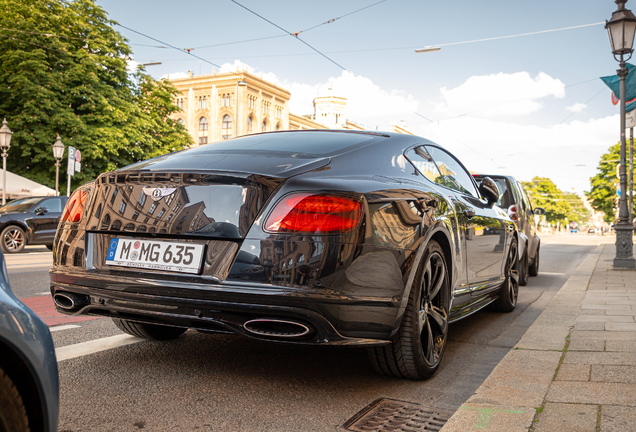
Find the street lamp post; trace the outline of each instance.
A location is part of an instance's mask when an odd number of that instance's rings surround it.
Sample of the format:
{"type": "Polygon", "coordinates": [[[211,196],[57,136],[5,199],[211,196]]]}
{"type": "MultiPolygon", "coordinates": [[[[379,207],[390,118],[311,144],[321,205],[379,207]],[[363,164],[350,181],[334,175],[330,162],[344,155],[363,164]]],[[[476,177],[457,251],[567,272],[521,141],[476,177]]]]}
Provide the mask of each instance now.
{"type": "Polygon", "coordinates": [[[64,155],[65,147],[61,140],[59,134],[57,134],[56,140],[52,147],[53,155],[56,161],[55,163],[56,169],[56,177],[55,186],[56,196],[59,196],[59,172],[60,162],[64,155]]]}
{"type": "Polygon", "coordinates": [[[2,151],[3,165],[3,184],[2,201],[2,205],[6,205],[6,161],[7,153],[10,147],[11,138],[13,133],[8,127],[8,123],[5,118],[0,129],[0,147],[2,151]]]}
{"type": "Polygon", "coordinates": [[[616,233],[616,255],[613,262],[614,268],[623,268],[634,269],[636,265],[633,255],[633,226],[629,221],[629,214],[627,206],[626,142],[625,131],[626,118],[625,101],[626,94],[625,83],[629,71],[626,67],[626,61],[631,58],[633,51],[632,47],[636,30],[636,18],[630,10],[625,9],[626,0],[616,0],[615,2],[618,6],[617,10],[613,13],[611,19],[607,21],[605,27],[608,31],[614,57],[619,62],[620,68],[617,72],[620,85],[620,159],[621,163],[620,176],[619,219],[615,227],[616,233]]]}
{"type": "Polygon", "coordinates": [[[239,113],[239,102],[238,104],[239,99],[238,94],[239,86],[247,86],[247,82],[239,80],[238,80],[236,84],[235,101],[235,115],[234,138],[238,137],[238,129],[239,123],[238,119],[239,113]]]}

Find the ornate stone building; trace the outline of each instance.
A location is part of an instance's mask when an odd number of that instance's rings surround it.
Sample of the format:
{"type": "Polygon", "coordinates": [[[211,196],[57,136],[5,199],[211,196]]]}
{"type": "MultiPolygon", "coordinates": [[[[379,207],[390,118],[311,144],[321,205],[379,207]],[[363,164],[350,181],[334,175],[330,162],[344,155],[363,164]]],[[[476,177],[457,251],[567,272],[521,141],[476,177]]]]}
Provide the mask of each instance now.
{"type": "MultiPolygon", "coordinates": [[[[168,79],[182,93],[175,101],[181,111],[171,116],[187,128],[197,146],[252,133],[281,130],[318,129],[350,129],[365,130],[365,127],[345,119],[346,98],[331,96],[314,98],[314,115],[297,115],[289,112],[290,92],[257,76],[244,71],[195,76],[190,72],[187,78],[168,79]]],[[[409,133],[404,126],[392,125],[391,130],[401,133],[409,133]]]]}

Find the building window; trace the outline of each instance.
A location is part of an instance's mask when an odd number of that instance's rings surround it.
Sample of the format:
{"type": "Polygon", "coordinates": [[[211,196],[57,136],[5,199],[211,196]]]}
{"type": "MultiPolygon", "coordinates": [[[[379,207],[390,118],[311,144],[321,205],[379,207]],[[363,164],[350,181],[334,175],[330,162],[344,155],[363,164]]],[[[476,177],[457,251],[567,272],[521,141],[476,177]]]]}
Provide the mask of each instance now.
{"type": "Polygon", "coordinates": [[[247,131],[248,133],[252,133],[253,131],[253,120],[252,116],[249,116],[247,122],[247,131]]]}
{"type": "Polygon", "coordinates": [[[205,117],[201,117],[199,121],[199,125],[198,140],[199,145],[203,145],[208,143],[208,122],[206,118],[205,117]]]}
{"type": "Polygon", "coordinates": [[[261,131],[264,132],[268,131],[267,130],[267,122],[265,119],[262,123],[261,131]]]}
{"type": "Polygon", "coordinates": [[[269,109],[269,105],[270,103],[266,101],[263,101],[263,113],[264,115],[268,115],[269,109]]]}
{"type": "Polygon", "coordinates": [[[165,213],[165,210],[167,209],[164,208],[163,207],[157,216],[158,220],[159,218],[160,220],[165,213]]]}
{"type": "Polygon", "coordinates": [[[256,96],[249,95],[249,108],[253,110],[255,109],[255,106],[256,96]]]}
{"type": "Polygon", "coordinates": [[[138,212],[134,212],[133,217],[132,215],[132,220],[137,221],[138,217],[139,217],[139,213],[138,212]]]}
{"type": "Polygon", "coordinates": [[[280,119],[282,116],[282,107],[278,106],[276,108],[276,118],[280,119]]]}
{"type": "Polygon", "coordinates": [[[153,203],[148,212],[148,214],[152,215],[155,211],[157,207],[156,203],[153,203]]]}
{"type": "Polygon", "coordinates": [[[275,129],[277,131],[278,131],[282,128],[281,127],[280,123],[277,123],[275,129]]]}
{"type": "Polygon", "coordinates": [[[120,214],[124,214],[126,208],[126,204],[122,199],[119,210],[120,214]]]}
{"type": "Polygon", "coordinates": [[[146,194],[142,192],[140,196],[138,201],[138,205],[143,208],[143,207],[145,204],[147,197],[147,195],[146,194]]]}
{"type": "Polygon", "coordinates": [[[223,118],[222,123],[222,139],[225,140],[231,138],[232,132],[232,120],[230,116],[226,114],[223,118]]]}
{"type": "Polygon", "coordinates": [[[198,98],[198,109],[207,109],[207,97],[205,96],[203,96],[198,98]]]}
{"type": "Polygon", "coordinates": [[[185,126],[185,121],[182,119],[180,118],[176,121],[180,124],[184,126],[185,126]]]}
{"type": "Polygon", "coordinates": [[[226,94],[222,94],[222,98],[221,103],[222,101],[222,107],[230,107],[230,94],[228,93],[224,93],[226,94]]]}
{"type": "Polygon", "coordinates": [[[110,202],[111,206],[113,205],[115,200],[118,193],[118,189],[115,187],[112,194],[110,202]]]}

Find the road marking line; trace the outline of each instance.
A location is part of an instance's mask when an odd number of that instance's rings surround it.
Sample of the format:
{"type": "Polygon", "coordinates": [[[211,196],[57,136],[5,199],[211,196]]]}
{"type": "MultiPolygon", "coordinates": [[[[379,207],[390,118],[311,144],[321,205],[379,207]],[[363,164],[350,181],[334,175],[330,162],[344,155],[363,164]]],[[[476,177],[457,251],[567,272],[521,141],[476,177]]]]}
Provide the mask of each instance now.
{"type": "Polygon", "coordinates": [[[554,244],[558,242],[556,241],[552,241],[545,243],[545,245],[554,244]]]}
{"type": "Polygon", "coordinates": [[[78,325],[74,325],[71,324],[67,325],[60,325],[48,328],[50,332],[65,330],[75,328],[79,328],[82,326],[78,325]]]}
{"type": "Polygon", "coordinates": [[[62,347],[56,348],[56,356],[58,362],[83,356],[123,346],[145,341],[145,339],[140,338],[129,335],[123,334],[80,343],[62,347]]]}
{"type": "Polygon", "coordinates": [[[567,274],[565,273],[559,273],[543,272],[538,273],[541,275],[562,276],[564,276],[567,274]]]}
{"type": "Polygon", "coordinates": [[[41,292],[36,294],[41,296],[44,295],[51,295],[51,292],[49,291],[45,291],[47,292],[41,292]]]}

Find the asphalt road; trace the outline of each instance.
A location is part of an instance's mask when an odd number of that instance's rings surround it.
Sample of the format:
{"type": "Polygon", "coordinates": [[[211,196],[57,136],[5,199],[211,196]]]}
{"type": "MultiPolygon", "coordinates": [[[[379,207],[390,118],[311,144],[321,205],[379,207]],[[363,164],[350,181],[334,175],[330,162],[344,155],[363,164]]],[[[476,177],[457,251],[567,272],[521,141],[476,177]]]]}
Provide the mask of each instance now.
{"type": "MultiPolygon", "coordinates": [[[[163,342],[141,341],[118,337],[120,333],[108,318],[51,326],[56,346],[61,351],[73,349],[71,358],[59,361],[61,391],[60,432],[101,431],[300,431],[335,431],[347,420],[374,400],[384,397],[455,410],[475,391],[536,318],[589,252],[601,242],[613,243],[614,238],[580,235],[542,235],[540,275],[530,279],[529,286],[521,288],[517,309],[509,314],[481,311],[451,326],[444,360],[437,374],[430,380],[419,382],[395,379],[377,375],[367,360],[365,350],[339,347],[302,347],[256,341],[234,335],[212,335],[189,331],[175,341],[163,342]],[[121,341],[130,344],[104,350],[106,343],[117,345],[121,341]]],[[[6,257],[13,291],[21,298],[33,298],[48,292],[48,269],[52,254],[31,248],[27,253],[6,257]]]]}

